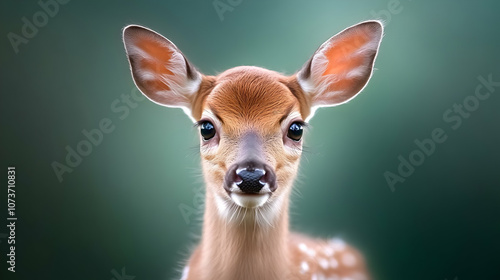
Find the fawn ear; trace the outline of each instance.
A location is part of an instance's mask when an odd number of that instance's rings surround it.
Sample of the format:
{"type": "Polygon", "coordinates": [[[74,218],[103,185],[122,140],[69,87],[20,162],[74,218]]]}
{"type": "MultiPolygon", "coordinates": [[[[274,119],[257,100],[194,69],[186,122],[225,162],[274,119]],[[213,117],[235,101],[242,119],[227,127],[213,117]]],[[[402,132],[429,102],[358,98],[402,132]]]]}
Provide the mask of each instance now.
{"type": "Polygon", "coordinates": [[[123,38],[126,51],[131,68],[132,75],[136,85],[144,95],[154,102],[164,106],[182,108],[187,115],[193,119],[191,112],[193,105],[193,101],[200,87],[202,76],[187,60],[178,48],[169,40],[157,33],[151,30],[140,26],[132,25],[125,27],[123,33],[123,38]]]}
{"type": "Polygon", "coordinates": [[[311,107],[311,114],[307,117],[310,119],[318,107],[336,106],[346,102],[353,98],[364,88],[371,76],[374,63],[383,33],[383,25],[378,21],[366,21],[353,26],[346,29],[331,38],[321,45],[310,59],[297,74],[297,79],[304,92],[311,107]]]}

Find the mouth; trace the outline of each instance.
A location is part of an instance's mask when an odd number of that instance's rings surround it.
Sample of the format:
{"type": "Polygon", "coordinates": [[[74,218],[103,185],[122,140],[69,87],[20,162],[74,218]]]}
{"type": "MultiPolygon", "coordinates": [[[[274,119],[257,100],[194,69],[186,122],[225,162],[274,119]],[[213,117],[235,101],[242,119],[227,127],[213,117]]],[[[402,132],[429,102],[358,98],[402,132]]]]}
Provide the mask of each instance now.
{"type": "Polygon", "coordinates": [[[256,208],[261,206],[265,204],[271,196],[272,192],[269,187],[268,183],[264,183],[264,187],[259,191],[254,193],[250,193],[244,192],[238,187],[237,183],[233,183],[231,187],[227,192],[232,201],[239,206],[245,208],[256,208]]]}
{"type": "Polygon", "coordinates": [[[230,192],[229,195],[230,197],[233,201],[235,203],[239,206],[245,208],[256,208],[261,206],[265,204],[270,197],[271,196],[271,192],[267,192],[251,194],[239,192],[230,192]]]}

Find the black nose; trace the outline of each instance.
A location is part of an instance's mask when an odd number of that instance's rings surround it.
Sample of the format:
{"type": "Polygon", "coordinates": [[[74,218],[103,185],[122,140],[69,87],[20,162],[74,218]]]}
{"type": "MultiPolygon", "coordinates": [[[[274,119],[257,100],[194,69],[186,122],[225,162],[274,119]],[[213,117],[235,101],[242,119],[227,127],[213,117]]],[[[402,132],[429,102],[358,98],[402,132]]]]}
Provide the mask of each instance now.
{"type": "Polygon", "coordinates": [[[263,183],[259,180],[265,175],[265,171],[260,169],[255,169],[245,168],[247,169],[237,170],[236,174],[241,178],[241,182],[236,182],[236,184],[243,192],[248,193],[257,193],[264,187],[265,183],[263,183]]]}
{"type": "Polygon", "coordinates": [[[270,192],[274,192],[276,189],[276,176],[271,167],[259,161],[247,161],[232,165],[227,172],[224,179],[224,189],[229,193],[235,185],[244,193],[253,194],[260,192],[267,183],[270,192]]]}

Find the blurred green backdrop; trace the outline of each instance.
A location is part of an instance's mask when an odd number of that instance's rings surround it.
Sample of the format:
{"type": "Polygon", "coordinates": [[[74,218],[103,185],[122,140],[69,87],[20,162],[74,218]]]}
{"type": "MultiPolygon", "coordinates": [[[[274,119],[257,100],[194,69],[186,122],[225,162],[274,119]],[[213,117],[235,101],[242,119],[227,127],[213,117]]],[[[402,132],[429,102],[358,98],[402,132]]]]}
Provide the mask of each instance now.
{"type": "MultiPolygon", "coordinates": [[[[73,1],[59,5],[58,11],[44,18],[38,1],[2,1],[0,5],[1,25],[1,156],[5,187],[0,195],[2,224],[7,222],[6,166],[16,166],[17,175],[16,274],[8,272],[6,263],[7,243],[4,235],[0,239],[1,279],[117,279],[123,270],[137,279],[177,279],[179,266],[200,233],[199,197],[202,182],[197,149],[198,133],[180,110],[163,108],[148,101],[135,102],[137,107],[118,113],[111,108],[112,104],[123,106],[122,95],[130,95],[134,87],[121,40],[121,29],[128,24],[145,25],[169,37],[204,74],[215,74],[237,65],[256,65],[290,74],[299,69],[321,43],[344,28],[363,20],[379,18],[386,22],[386,32],[371,83],[357,99],[341,107],[319,110],[306,137],[307,152],[303,158],[292,210],[292,228],[317,236],[344,238],[364,252],[375,279],[499,279],[500,217],[500,87],[495,86],[490,96],[476,106],[471,98],[479,84],[478,76],[500,81],[499,1],[277,1],[243,0],[220,16],[214,7],[214,1],[179,0],[173,1],[73,1]],[[416,146],[415,139],[430,138],[434,128],[442,128],[448,137],[410,176],[390,189],[383,172],[398,173],[399,155],[407,159],[416,146]],[[60,182],[50,165],[56,161],[64,164],[68,146],[74,149],[85,137],[81,131],[96,129],[104,118],[111,120],[114,129],[60,182]],[[466,100],[476,107],[457,129],[443,119],[443,113],[466,100]],[[41,26],[15,48],[11,43],[13,33],[22,37],[24,18],[41,26]]],[[[0,233],[7,234],[6,226],[1,226],[0,233]]]]}

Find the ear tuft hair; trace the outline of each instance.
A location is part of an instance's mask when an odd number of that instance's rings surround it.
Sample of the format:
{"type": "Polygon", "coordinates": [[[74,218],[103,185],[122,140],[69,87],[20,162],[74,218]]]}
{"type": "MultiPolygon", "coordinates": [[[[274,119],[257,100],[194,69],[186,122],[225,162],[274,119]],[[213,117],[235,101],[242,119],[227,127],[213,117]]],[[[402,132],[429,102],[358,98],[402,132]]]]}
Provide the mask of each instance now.
{"type": "Polygon", "coordinates": [[[194,96],[198,91],[202,80],[202,76],[188,61],[182,53],[171,41],[157,33],[144,27],[136,25],[131,25],[124,28],[123,33],[123,38],[126,51],[129,61],[133,78],[137,86],[144,95],[154,102],[164,106],[181,108],[192,118],[191,113],[194,96]]]}
{"type": "Polygon", "coordinates": [[[356,96],[367,84],[372,74],[374,62],[380,45],[383,33],[383,27],[381,22],[377,21],[366,21],[353,26],[346,29],[332,37],[320,46],[311,58],[297,74],[297,80],[310,101],[311,107],[311,118],[316,108],[320,107],[335,106],[347,102],[356,96]]]}

